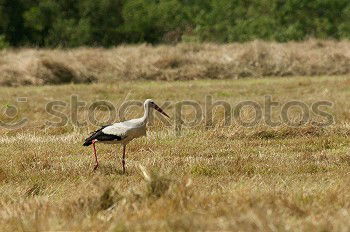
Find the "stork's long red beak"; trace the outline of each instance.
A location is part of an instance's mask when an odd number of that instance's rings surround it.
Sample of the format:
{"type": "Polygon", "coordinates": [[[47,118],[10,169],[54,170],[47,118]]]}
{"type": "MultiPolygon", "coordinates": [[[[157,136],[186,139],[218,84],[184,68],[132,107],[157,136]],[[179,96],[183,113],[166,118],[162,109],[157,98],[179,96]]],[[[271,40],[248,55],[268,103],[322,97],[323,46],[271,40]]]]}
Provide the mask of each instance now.
{"type": "Polygon", "coordinates": [[[154,108],[159,112],[166,116],[166,117],[170,118],[169,115],[168,115],[159,107],[155,104],[154,103],[154,108]]]}

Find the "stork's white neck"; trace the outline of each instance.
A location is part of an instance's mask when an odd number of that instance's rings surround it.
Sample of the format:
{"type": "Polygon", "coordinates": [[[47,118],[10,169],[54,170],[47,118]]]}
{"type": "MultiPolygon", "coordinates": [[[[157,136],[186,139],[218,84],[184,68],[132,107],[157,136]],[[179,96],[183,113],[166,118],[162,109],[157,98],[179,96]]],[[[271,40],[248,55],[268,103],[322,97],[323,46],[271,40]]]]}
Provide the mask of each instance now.
{"type": "Polygon", "coordinates": [[[148,121],[149,116],[150,112],[150,108],[149,104],[144,104],[144,114],[142,118],[143,123],[146,124],[148,121]]]}

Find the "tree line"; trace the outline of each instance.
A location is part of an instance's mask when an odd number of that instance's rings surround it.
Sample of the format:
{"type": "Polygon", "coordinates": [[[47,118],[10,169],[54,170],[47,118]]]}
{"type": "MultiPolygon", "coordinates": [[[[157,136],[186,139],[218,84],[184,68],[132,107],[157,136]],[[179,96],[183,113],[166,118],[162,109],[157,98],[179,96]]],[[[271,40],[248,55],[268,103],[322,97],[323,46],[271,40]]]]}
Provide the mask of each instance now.
{"type": "Polygon", "coordinates": [[[51,47],[101,46],[107,47],[125,43],[170,43],[182,41],[199,42],[205,41],[222,43],[231,42],[242,42],[256,39],[269,40],[283,42],[293,40],[303,40],[311,37],[325,39],[332,38],[337,39],[350,38],[350,0],[344,0],[0,0],[0,47],[11,46],[15,47],[24,46],[51,47]]]}

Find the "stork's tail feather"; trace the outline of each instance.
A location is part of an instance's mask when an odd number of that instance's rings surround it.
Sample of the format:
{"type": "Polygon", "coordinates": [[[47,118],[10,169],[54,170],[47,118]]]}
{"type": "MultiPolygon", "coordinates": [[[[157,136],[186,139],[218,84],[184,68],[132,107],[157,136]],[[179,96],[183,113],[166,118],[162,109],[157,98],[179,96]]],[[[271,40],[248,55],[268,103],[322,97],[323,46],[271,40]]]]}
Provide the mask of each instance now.
{"type": "Polygon", "coordinates": [[[86,138],[84,143],[83,146],[90,146],[92,143],[95,138],[96,140],[96,138],[98,135],[102,130],[103,129],[109,125],[104,125],[106,126],[103,126],[99,129],[90,133],[92,134],[87,138],[86,138]]]}
{"type": "Polygon", "coordinates": [[[84,146],[90,146],[92,143],[92,141],[90,140],[86,140],[83,145],[84,146]]]}

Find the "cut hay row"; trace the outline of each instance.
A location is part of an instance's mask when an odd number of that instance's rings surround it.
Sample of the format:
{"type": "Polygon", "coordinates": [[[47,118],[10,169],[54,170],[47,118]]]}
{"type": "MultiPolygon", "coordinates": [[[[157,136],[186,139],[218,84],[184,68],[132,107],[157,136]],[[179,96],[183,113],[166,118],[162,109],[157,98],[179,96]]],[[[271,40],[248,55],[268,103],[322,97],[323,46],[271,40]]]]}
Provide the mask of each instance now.
{"type": "Polygon", "coordinates": [[[310,40],[303,42],[278,43],[257,41],[241,44],[236,43],[223,45],[211,44],[186,44],[153,46],[149,45],[120,46],[112,49],[92,48],[81,48],[69,50],[55,49],[28,49],[2,50],[0,60],[0,85],[7,86],[34,85],[72,83],[109,82],[119,80],[182,80],[205,79],[219,79],[274,76],[295,76],[344,75],[350,73],[350,41],[328,41],[310,40]]]}

